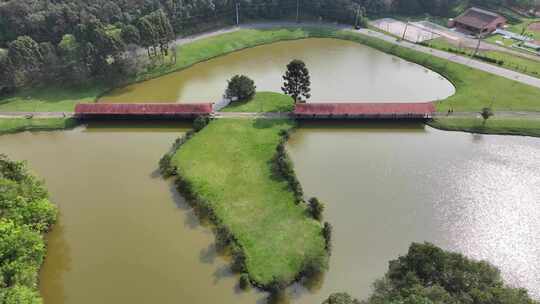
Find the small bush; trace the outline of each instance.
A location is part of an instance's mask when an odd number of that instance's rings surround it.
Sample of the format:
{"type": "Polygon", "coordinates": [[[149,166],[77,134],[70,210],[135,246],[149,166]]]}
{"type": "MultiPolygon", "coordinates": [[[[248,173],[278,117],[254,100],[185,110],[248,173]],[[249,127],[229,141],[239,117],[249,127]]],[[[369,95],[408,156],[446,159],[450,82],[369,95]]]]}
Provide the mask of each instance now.
{"type": "Polygon", "coordinates": [[[302,272],[305,277],[311,278],[319,276],[325,272],[328,268],[328,255],[324,254],[322,254],[311,257],[305,261],[302,272]]]}
{"type": "Polygon", "coordinates": [[[256,92],[256,87],[254,81],[248,77],[244,75],[236,75],[228,81],[228,86],[225,93],[225,97],[232,100],[236,98],[239,101],[246,101],[252,99],[256,92]]]}
{"type": "Polygon", "coordinates": [[[311,214],[313,218],[319,221],[322,220],[323,213],[324,209],[324,204],[317,199],[317,198],[314,197],[309,200],[309,209],[311,214]]]}
{"type": "Polygon", "coordinates": [[[214,231],[215,235],[216,245],[216,249],[218,252],[222,252],[232,243],[233,239],[232,235],[227,227],[223,225],[217,225],[214,231]]]}
{"type": "Polygon", "coordinates": [[[195,132],[198,132],[204,128],[209,124],[211,120],[209,116],[199,116],[194,120],[193,124],[193,128],[195,132]]]}
{"type": "Polygon", "coordinates": [[[249,275],[246,273],[242,273],[240,276],[239,281],[239,285],[240,289],[244,290],[248,290],[251,286],[251,281],[250,283],[249,275]]]}
{"type": "Polygon", "coordinates": [[[172,177],[170,176],[176,175],[176,167],[172,166],[171,163],[171,156],[168,152],[160,159],[159,164],[159,170],[162,176],[165,178],[172,177]]]}
{"type": "Polygon", "coordinates": [[[325,248],[330,254],[332,247],[332,232],[333,228],[331,224],[327,222],[325,222],[324,225],[322,232],[323,236],[325,240],[325,248]]]}
{"type": "Polygon", "coordinates": [[[276,149],[276,154],[273,161],[274,169],[280,176],[286,179],[288,183],[291,190],[294,194],[295,198],[295,202],[298,204],[304,201],[304,193],[301,185],[294,171],[294,167],[291,160],[290,160],[286,151],[285,145],[290,136],[290,131],[283,130],[278,134],[282,137],[276,149]]]}
{"type": "Polygon", "coordinates": [[[494,114],[491,108],[489,107],[484,107],[480,113],[483,119],[484,123],[485,125],[485,123],[490,117],[494,116],[494,114]]]}
{"type": "Polygon", "coordinates": [[[231,270],[238,273],[241,273],[246,271],[245,262],[246,260],[245,255],[243,251],[238,245],[234,244],[233,243],[231,252],[232,258],[231,270]]]}

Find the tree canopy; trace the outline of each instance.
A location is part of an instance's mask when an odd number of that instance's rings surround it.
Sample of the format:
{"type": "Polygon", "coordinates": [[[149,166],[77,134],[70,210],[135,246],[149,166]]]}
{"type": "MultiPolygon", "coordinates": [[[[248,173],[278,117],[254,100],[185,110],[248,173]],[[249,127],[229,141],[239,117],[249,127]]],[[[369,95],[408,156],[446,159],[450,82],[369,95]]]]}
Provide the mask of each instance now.
{"type": "MultiPolygon", "coordinates": [[[[368,304],[539,304],[530,298],[526,290],[505,285],[497,268],[485,261],[477,261],[466,257],[459,253],[449,252],[429,243],[413,243],[410,247],[407,254],[389,262],[388,273],[374,284],[374,293],[366,300],[361,303],[368,304]]],[[[333,303],[331,299],[351,299],[342,294],[330,296],[325,304],[333,303]]],[[[343,301],[338,303],[356,303],[343,301]]]]}
{"type": "Polygon", "coordinates": [[[311,83],[310,78],[309,71],[303,61],[296,59],[287,64],[287,69],[283,77],[284,83],[282,89],[284,93],[292,97],[296,103],[299,102],[303,102],[311,97],[310,91],[311,91],[310,87],[311,83]]]}
{"type": "Polygon", "coordinates": [[[0,303],[12,304],[25,303],[41,303],[37,286],[39,269],[45,257],[46,249],[42,235],[49,230],[56,220],[57,209],[49,201],[47,192],[42,183],[29,173],[24,163],[10,161],[4,155],[0,155],[0,303]]]}

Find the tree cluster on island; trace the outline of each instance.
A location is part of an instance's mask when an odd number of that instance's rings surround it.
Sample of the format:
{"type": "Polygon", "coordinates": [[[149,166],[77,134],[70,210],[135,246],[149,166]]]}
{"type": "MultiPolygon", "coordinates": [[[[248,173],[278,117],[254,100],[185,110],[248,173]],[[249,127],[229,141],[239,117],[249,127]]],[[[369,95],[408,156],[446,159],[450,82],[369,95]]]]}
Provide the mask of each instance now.
{"type": "Polygon", "coordinates": [[[503,281],[497,268],[485,261],[477,261],[466,257],[459,253],[449,252],[429,243],[413,243],[410,247],[407,254],[389,262],[389,270],[383,278],[375,282],[373,294],[366,300],[362,301],[355,299],[346,293],[337,293],[330,296],[323,304],[539,304],[530,298],[526,290],[507,286],[503,281]]]}

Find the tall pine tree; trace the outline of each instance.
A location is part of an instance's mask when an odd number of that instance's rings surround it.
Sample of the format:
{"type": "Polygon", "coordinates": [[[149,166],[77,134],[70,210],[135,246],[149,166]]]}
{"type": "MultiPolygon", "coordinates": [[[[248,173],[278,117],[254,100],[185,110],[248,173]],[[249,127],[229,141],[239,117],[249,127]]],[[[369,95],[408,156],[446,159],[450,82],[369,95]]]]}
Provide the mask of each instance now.
{"type": "Polygon", "coordinates": [[[284,81],[284,85],[281,90],[286,94],[290,96],[294,99],[295,103],[304,102],[303,98],[308,99],[311,97],[310,90],[311,92],[310,85],[311,85],[309,72],[304,62],[300,60],[292,60],[287,66],[287,71],[283,77],[284,81]]]}

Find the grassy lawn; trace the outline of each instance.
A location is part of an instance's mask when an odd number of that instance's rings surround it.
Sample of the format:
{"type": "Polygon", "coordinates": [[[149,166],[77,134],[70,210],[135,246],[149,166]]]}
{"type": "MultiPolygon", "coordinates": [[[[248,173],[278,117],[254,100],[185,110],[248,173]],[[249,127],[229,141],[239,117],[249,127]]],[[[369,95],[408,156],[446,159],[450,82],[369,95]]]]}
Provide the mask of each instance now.
{"type": "Polygon", "coordinates": [[[326,257],[325,243],[321,233],[321,224],[307,215],[305,208],[295,204],[294,197],[285,180],[273,174],[270,162],[276,151],[280,136],[279,131],[293,127],[293,122],[286,120],[220,119],[212,122],[180,148],[173,156],[172,163],[178,166],[180,172],[185,179],[192,183],[194,192],[198,194],[210,204],[218,217],[231,231],[246,254],[246,266],[251,279],[264,286],[276,278],[290,283],[298,274],[307,260],[319,257],[326,257]]]}
{"type": "Polygon", "coordinates": [[[535,77],[540,77],[540,60],[533,60],[498,51],[484,51],[480,53],[495,59],[504,61],[503,67],[523,73],[528,74],[535,77]]]}
{"type": "Polygon", "coordinates": [[[0,100],[0,111],[40,112],[72,112],[76,104],[80,102],[94,102],[96,98],[104,89],[102,86],[94,86],[86,88],[67,88],[51,86],[49,87],[30,89],[18,92],[17,94],[0,100]]]}
{"type": "Polygon", "coordinates": [[[496,34],[497,35],[492,35],[485,39],[483,40],[494,44],[500,45],[500,44],[496,42],[499,41],[503,43],[502,46],[511,47],[516,41],[512,39],[505,39],[502,35],[496,34]]]}
{"type": "Polygon", "coordinates": [[[482,118],[438,118],[428,124],[439,129],[455,131],[462,131],[476,133],[496,134],[515,135],[523,135],[540,137],[540,120],[536,119],[515,119],[491,117],[484,125],[482,118]]]}
{"type": "Polygon", "coordinates": [[[0,119],[0,134],[15,133],[17,132],[35,130],[33,131],[47,130],[51,130],[64,129],[73,127],[78,123],[74,120],[69,118],[66,119],[62,118],[42,118],[44,119],[36,118],[31,119],[19,118],[7,118],[5,119],[0,119]]]}
{"type": "Polygon", "coordinates": [[[221,111],[226,112],[285,112],[292,111],[294,107],[294,103],[292,98],[286,95],[278,93],[268,92],[258,92],[253,99],[245,102],[233,102],[221,111]]]}
{"type": "Polygon", "coordinates": [[[521,34],[525,28],[527,34],[532,34],[534,40],[540,41],[540,32],[535,31],[531,30],[528,29],[529,25],[536,22],[540,22],[540,19],[526,18],[522,18],[522,21],[518,23],[511,25],[508,29],[508,30],[518,34],[521,34]]]}

